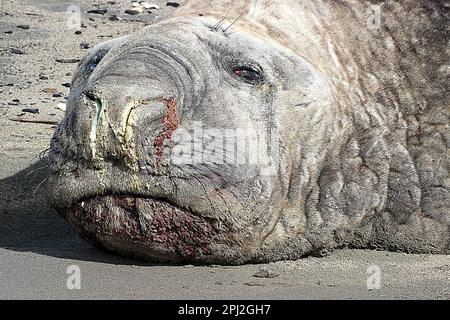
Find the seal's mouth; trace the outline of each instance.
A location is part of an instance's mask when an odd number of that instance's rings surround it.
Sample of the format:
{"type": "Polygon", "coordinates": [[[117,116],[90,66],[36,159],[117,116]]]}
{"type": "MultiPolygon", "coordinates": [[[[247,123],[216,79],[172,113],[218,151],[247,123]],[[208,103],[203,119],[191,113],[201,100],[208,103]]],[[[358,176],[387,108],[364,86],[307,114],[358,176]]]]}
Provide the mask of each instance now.
{"type": "Polygon", "coordinates": [[[124,255],[162,261],[179,261],[200,259],[213,253],[212,244],[229,242],[229,228],[221,221],[196,214],[189,210],[181,208],[174,204],[163,200],[130,195],[102,195],[87,198],[76,202],[68,208],[64,209],[60,212],[87,240],[104,249],[120,253],[124,255]]]}

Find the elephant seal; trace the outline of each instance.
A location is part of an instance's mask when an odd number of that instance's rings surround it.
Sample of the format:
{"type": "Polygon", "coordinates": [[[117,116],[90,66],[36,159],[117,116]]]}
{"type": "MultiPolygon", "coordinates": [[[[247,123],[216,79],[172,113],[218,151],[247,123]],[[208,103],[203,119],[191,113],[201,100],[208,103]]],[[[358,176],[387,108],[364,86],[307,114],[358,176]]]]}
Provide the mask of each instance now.
{"type": "Polygon", "coordinates": [[[231,264],[296,259],[310,254],[321,255],[337,248],[368,248],[409,252],[448,254],[450,249],[449,82],[449,5],[444,1],[393,1],[374,4],[356,0],[216,1],[190,1],[169,18],[132,34],[97,45],[81,62],[74,76],[65,117],[52,138],[49,156],[53,172],[50,182],[49,202],[88,241],[102,248],[119,254],[153,261],[231,264]]]}

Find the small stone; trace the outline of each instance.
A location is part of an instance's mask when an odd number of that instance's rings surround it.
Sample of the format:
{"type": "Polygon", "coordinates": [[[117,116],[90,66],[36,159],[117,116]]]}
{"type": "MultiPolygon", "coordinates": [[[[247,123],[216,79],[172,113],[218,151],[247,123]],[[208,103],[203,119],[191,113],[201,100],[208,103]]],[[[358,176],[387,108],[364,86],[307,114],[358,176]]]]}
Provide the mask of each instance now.
{"type": "Polygon", "coordinates": [[[11,53],[14,54],[22,55],[25,54],[25,51],[20,49],[15,48],[11,48],[11,53]]]}
{"type": "Polygon", "coordinates": [[[52,94],[56,93],[59,91],[55,88],[44,88],[43,87],[42,92],[52,94]]]}
{"type": "Polygon", "coordinates": [[[146,9],[153,9],[157,10],[160,9],[160,6],[156,4],[152,3],[144,2],[140,4],[146,9]]]}
{"type": "Polygon", "coordinates": [[[7,34],[11,34],[14,32],[12,30],[8,30],[3,33],[7,34]]]}
{"type": "Polygon", "coordinates": [[[52,97],[58,98],[63,97],[63,94],[59,92],[52,94],[52,97]]]}
{"type": "Polygon", "coordinates": [[[62,86],[68,88],[72,87],[71,86],[71,83],[70,83],[66,82],[68,83],[63,83],[62,86]]]}
{"type": "Polygon", "coordinates": [[[107,13],[107,9],[103,8],[97,8],[99,9],[95,9],[87,11],[87,13],[96,14],[98,14],[103,15],[107,13]]]}
{"type": "Polygon", "coordinates": [[[83,49],[87,49],[91,48],[91,45],[88,43],[83,42],[81,43],[80,44],[80,48],[83,49]]]}
{"type": "Polygon", "coordinates": [[[253,273],[253,277],[260,278],[275,278],[279,276],[280,275],[267,270],[260,270],[260,271],[254,274],[253,273]]]}
{"type": "Polygon", "coordinates": [[[56,59],[55,61],[59,63],[65,63],[69,64],[74,63],[78,63],[81,61],[78,59],[56,59]]]}
{"type": "Polygon", "coordinates": [[[22,25],[17,25],[17,28],[26,30],[30,29],[30,25],[24,24],[20,24],[22,25]]]}
{"type": "Polygon", "coordinates": [[[133,9],[129,9],[125,10],[125,13],[132,15],[136,15],[141,13],[144,11],[140,8],[131,8],[133,9]]]}
{"type": "Polygon", "coordinates": [[[58,106],[57,104],[56,109],[63,110],[61,111],[66,111],[66,104],[64,103],[58,103],[58,106]]]}
{"type": "Polygon", "coordinates": [[[13,99],[12,102],[19,103],[20,103],[20,99],[13,99]]]}
{"type": "Polygon", "coordinates": [[[167,4],[165,5],[176,8],[180,6],[180,4],[176,2],[167,2],[167,4]]]}
{"type": "Polygon", "coordinates": [[[39,75],[39,80],[48,80],[49,79],[48,76],[44,75],[40,74],[42,75],[39,75]]]}
{"type": "Polygon", "coordinates": [[[82,32],[78,30],[74,32],[76,33],[74,34],[78,35],[82,34],[82,32]]]}
{"type": "Polygon", "coordinates": [[[122,18],[117,15],[114,15],[110,17],[109,20],[112,21],[119,21],[123,20],[122,18]]]}
{"type": "Polygon", "coordinates": [[[35,114],[38,114],[39,113],[39,109],[37,108],[25,108],[21,110],[23,112],[35,114]]]}
{"type": "Polygon", "coordinates": [[[249,281],[249,282],[244,283],[244,285],[249,286],[264,286],[264,284],[257,282],[253,281],[249,281]]]}

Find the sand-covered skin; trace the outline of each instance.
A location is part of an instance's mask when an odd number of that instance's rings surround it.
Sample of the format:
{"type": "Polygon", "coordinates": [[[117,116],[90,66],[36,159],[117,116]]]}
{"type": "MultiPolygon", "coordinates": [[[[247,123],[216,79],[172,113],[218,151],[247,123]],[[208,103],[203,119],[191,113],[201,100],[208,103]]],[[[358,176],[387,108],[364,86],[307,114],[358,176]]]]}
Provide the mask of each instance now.
{"type": "Polygon", "coordinates": [[[130,33],[176,9],[165,5],[166,1],[149,1],[160,5],[161,9],[152,11],[150,15],[128,15],[123,12],[131,7],[131,1],[118,1],[114,6],[103,0],[94,2],[109,11],[104,15],[86,14],[87,10],[96,9],[91,1],[71,1],[5,0],[0,3],[0,266],[0,299],[20,298],[55,299],[70,298],[191,299],[314,299],[318,298],[333,299],[450,299],[450,256],[426,255],[411,255],[400,253],[350,250],[340,250],[322,258],[313,257],[300,260],[279,262],[263,265],[249,265],[234,267],[208,266],[203,267],[185,266],[149,265],[111,255],[93,248],[78,237],[69,225],[45,204],[45,184],[41,184],[49,174],[45,167],[45,160],[39,160],[39,153],[47,149],[54,129],[52,125],[11,121],[15,119],[50,122],[57,122],[62,119],[63,111],[56,108],[69,93],[69,89],[61,84],[69,82],[76,63],[58,63],[56,59],[80,59],[87,50],[80,48],[80,43],[96,44],[105,40],[130,33]],[[67,28],[67,8],[74,4],[80,6],[85,27],[79,35],[67,28]],[[68,290],[66,268],[75,264],[81,268],[81,290],[68,290]],[[368,291],[367,286],[367,267],[377,265],[381,271],[381,289],[368,291]],[[274,277],[262,278],[252,276],[260,270],[269,270],[274,277]],[[26,108],[39,108],[38,115],[21,111],[26,108]],[[119,14],[123,21],[110,21],[112,14],[119,14]],[[49,88],[62,93],[62,97],[55,97],[49,88]],[[16,28],[22,24],[30,25],[29,29],[16,28]],[[13,49],[23,50],[24,54],[13,53],[13,49]]]}

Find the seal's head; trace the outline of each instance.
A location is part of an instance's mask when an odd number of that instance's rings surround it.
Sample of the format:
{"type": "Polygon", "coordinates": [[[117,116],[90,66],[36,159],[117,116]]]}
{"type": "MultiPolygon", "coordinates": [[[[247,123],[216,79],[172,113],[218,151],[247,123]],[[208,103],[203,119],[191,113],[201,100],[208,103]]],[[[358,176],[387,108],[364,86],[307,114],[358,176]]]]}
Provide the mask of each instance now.
{"type": "Polygon", "coordinates": [[[190,15],[171,19],[148,27],[134,34],[97,45],[81,62],[74,77],[65,117],[52,139],[50,157],[53,169],[51,203],[86,239],[103,248],[125,255],[160,261],[191,261],[221,263],[235,263],[271,260],[285,257],[285,252],[270,235],[282,223],[291,223],[279,219],[281,210],[286,210],[286,195],[290,187],[294,159],[303,157],[303,168],[314,162],[314,158],[323,154],[324,146],[319,141],[327,127],[327,110],[331,103],[331,95],[323,78],[308,62],[288,49],[249,30],[235,26],[225,30],[230,21],[222,22],[217,17],[190,15]],[[306,154],[294,142],[302,139],[309,142],[303,144],[306,154]]]}

